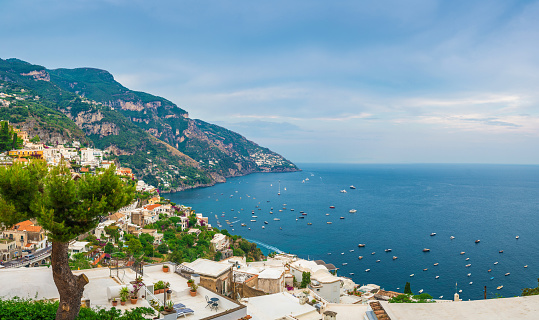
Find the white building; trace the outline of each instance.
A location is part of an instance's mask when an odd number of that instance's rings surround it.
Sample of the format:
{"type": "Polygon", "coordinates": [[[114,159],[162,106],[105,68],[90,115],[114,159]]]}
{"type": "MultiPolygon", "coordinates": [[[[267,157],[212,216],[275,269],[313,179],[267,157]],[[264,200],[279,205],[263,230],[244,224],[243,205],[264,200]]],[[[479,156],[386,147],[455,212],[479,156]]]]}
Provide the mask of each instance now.
{"type": "Polygon", "coordinates": [[[75,241],[71,243],[70,242],[68,249],[68,251],[71,256],[74,254],[84,252],[88,252],[89,250],[89,242],[79,241],[75,241]]]}
{"type": "Polygon", "coordinates": [[[94,167],[99,166],[101,162],[103,157],[103,153],[101,150],[97,149],[86,148],[82,148],[80,157],[81,159],[81,165],[84,166],[89,165],[94,167]]]}
{"type": "Polygon", "coordinates": [[[225,235],[220,233],[216,233],[211,241],[211,243],[213,246],[215,250],[220,251],[228,248],[229,247],[229,243],[228,239],[225,235]]]}

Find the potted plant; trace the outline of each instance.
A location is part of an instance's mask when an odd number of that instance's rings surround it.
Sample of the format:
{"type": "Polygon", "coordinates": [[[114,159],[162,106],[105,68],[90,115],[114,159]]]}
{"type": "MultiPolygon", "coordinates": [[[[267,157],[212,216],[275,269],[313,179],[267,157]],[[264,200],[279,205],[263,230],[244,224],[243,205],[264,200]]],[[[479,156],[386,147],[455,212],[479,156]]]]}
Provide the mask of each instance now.
{"type": "Polygon", "coordinates": [[[121,299],[121,305],[125,305],[126,302],[128,297],[129,297],[129,289],[126,287],[122,287],[120,290],[120,294],[119,292],[121,299]]]}
{"type": "Polygon", "coordinates": [[[161,290],[163,290],[164,286],[164,285],[163,281],[159,281],[155,283],[154,284],[154,294],[158,294],[162,292],[161,290]]]}
{"type": "Polygon", "coordinates": [[[187,282],[187,284],[189,287],[193,285],[191,284],[194,284],[194,280],[193,279],[189,279],[187,282]]]}
{"type": "Polygon", "coordinates": [[[118,302],[115,297],[114,299],[113,297],[112,304],[114,307],[117,306],[118,302]]]}
{"type": "Polygon", "coordinates": [[[162,269],[163,267],[163,272],[168,273],[169,271],[169,266],[167,265],[163,265],[162,269]]]}
{"type": "Polygon", "coordinates": [[[190,290],[190,295],[194,297],[195,295],[196,297],[196,294],[198,287],[195,283],[192,283],[190,290]]]}
{"type": "Polygon", "coordinates": [[[138,299],[138,295],[139,291],[143,285],[141,282],[136,282],[138,283],[133,284],[133,290],[129,293],[131,294],[131,298],[130,299],[132,304],[136,304],[138,299]]]}
{"type": "Polygon", "coordinates": [[[164,310],[168,312],[173,312],[174,310],[174,305],[173,301],[169,301],[171,300],[167,301],[165,305],[164,310]]]}

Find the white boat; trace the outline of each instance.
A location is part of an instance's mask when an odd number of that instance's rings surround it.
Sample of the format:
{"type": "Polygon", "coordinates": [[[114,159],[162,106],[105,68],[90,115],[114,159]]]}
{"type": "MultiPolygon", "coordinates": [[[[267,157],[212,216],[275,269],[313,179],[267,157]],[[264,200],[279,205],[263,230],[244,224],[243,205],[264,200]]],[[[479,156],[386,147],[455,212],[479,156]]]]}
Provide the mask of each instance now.
{"type": "Polygon", "coordinates": [[[433,233],[430,234],[430,236],[435,236],[437,234],[433,232],[433,233]]]}
{"type": "Polygon", "coordinates": [[[416,274],[411,274],[410,277],[412,277],[416,274]]]}
{"type": "Polygon", "coordinates": [[[399,258],[397,256],[393,256],[392,259],[395,260],[399,258]]]}
{"type": "Polygon", "coordinates": [[[262,229],[265,229],[265,226],[262,226],[262,229]]]}
{"type": "Polygon", "coordinates": [[[435,278],[435,279],[439,279],[439,278],[438,274],[435,278]]]}
{"type": "Polygon", "coordinates": [[[370,270],[371,269],[366,269],[365,272],[369,272],[370,270]]]}
{"type": "Polygon", "coordinates": [[[355,274],[353,273],[348,273],[353,276],[355,274]]]}
{"type": "Polygon", "coordinates": [[[439,265],[439,263],[435,263],[432,265],[437,266],[439,265]]]}
{"type": "Polygon", "coordinates": [[[470,267],[471,265],[472,264],[468,264],[464,267],[470,267]]]}
{"type": "Polygon", "coordinates": [[[352,249],[348,251],[353,252],[354,252],[354,249],[352,249]]]}
{"type": "Polygon", "coordinates": [[[352,185],[348,188],[352,189],[356,189],[356,187],[352,185]]]}
{"type": "Polygon", "coordinates": [[[498,263],[499,262],[495,262],[494,265],[497,265],[498,263]]]}
{"type": "Polygon", "coordinates": [[[266,221],[263,222],[266,224],[268,224],[268,222],[266,221]]]}
{"type": "Polygon", "coordinates": [[[344,263],[341,265],[345,266],[349,263],[344,263]]]}
{"type": "Polygon", "coordinates": [[[460,288],[459,293],[462,293],[462,289],[461,290],[460,288]]]}
{"type": "Polygon", "coordinates": [[[343,189],[344,190],[340,190],[341,193],[347,193],[347,191],[343,189]]]}
{"type": "Polygon", "coordinates": [[[376,260],[376,263],[378,263],[382,260],[376,260]]]}
{"type": "Polygon", "coordinates": [[[423,293],[424,290],[422,289],[420,290],[419,291],[420,294],[423,293]]]}
{"type": "Polygon", "coordinates": [[[503,285],[500,286],[499,287],[498,285],[497,290],[501,290],[503,287],[503,285]]]}
{"type": "Polygon", "coordinates": [[[363,256],[359,256],[358,258],[359,260],[363,259],[363,256]]]}
{"type": "Polygon", "coordinates": [[[468,283],[471,285],[474,283],[472,282],[468,283]]]}
{"type": "Polygon", "coordinates": [[[465,260],[467,261],[471,258],[467,258],[465,260]]]}
{"type": "Polygon", "coordinates": [[[326,216],[329,216],[331,214],[327,213],[326,212],[326,216]]]}
{"type": "Polygon", "coordinates": [[[453,236],[450,237],[451,241],[452,240],[456,238],[453,236]]]}
{"type": "Polygon", "coordinates": [[[258,217],[254,215],[251,217],[256,219],[258,217]]]}
{"type": "Polygon", "coordinates": [[[349,213],[355,213],[358,211],[355,209],[351,209],[350,211],[349,209],[349,213]]]}
{"type": "Polygon", "coordinates": [[[327,222],[327,224],[332,224],[332,222],[327,222]]]}
{"type": "Polygon", "coordinates": [[[471,273],[468,273],[467,276],[470,277],[471,275],[471,273]]]}
{"type": "Polygon", "coordinates": [[[256,222],[256,220],[249,220],[252,222],[256,222]]]}
{"type": "Polygon", "coordinates": [[[274,221],[280,221],[280,219],[278,218],[274,218],[274,221]]]}
{"type": "Polygon", "coordinates": [[[519,239],[519,236],[517,234],[516,239],[519,239]]]}
{"type": "Polygon", "coordinates": [[[511,274],[509,272],[505,274],[505,276],[509,276],[511,274]]]}
{"type": "Polygon", "coordinates": [[[524,268],[527,268],[528,266],[529,265],[525,265],[524,268]]]}
{"type": "Polygon", "coordinates": [[[442,299],[443,298],[443,294],[442,296],[439,296],[439,299],[442,299]]]}
{"type": "Polygon", "coordinates": [[[342,252],[341,255],[344,255],[346,253],[342,252]]]}

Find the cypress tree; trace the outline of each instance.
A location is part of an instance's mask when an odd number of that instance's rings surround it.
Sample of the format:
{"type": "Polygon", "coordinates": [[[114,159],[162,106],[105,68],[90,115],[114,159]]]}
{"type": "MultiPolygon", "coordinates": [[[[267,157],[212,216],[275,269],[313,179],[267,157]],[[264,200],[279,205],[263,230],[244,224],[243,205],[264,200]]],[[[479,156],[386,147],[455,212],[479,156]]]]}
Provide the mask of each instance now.
{"type": "Polygon", "coordinates": [[[405,288],[404,289],[404,293],[407,294],[412,294],[410,283],[411,282],[406,282],[405,288]]]}

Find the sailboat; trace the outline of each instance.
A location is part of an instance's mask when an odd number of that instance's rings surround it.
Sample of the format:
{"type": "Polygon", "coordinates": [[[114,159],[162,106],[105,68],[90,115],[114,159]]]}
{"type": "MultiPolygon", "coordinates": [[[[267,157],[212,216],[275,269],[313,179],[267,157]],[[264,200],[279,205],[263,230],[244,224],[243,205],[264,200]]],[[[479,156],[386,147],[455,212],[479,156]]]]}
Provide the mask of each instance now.
{"type": "Polygon", "coordinates": [[[280,192],[280,179],[279,182],[279,186],[278,195],[282,194],[280,192]]]}

